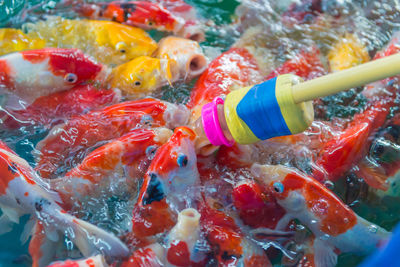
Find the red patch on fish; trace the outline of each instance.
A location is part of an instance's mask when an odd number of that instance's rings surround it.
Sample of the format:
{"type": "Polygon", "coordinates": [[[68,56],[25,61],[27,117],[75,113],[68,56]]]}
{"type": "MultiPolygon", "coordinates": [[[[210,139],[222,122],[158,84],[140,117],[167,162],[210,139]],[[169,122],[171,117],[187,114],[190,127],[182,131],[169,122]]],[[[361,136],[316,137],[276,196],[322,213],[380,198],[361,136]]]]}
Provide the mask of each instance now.
{"type": "Polygon", "coordinates": [[[77,74],[77,81],[73,84],[78,84],[84,82],[95,79],[96,77],[102,69],[102,65],[95,62],[83,54],[83,52],[77,49],[44,48],[46,49],[24,51],[20,52],[22,55],[23,59],[28,61],[33,64],[37,64],[42,62],[47,59],[50,61],[48,63],[50,71],[55,75],[58,76],[63,76],[69,73],[77,74]]]}
{"type": "Polygon", "coordinates": [[[5,86],[6,88],[11,90],[14,89],[13,83],[12,82],[11,77],[13,74],[13,72],[5,60],[0,60],[0,84],[1,86],[5,86]]]}
{"type": "Polygon", "coordinates": [[[320,229],[325,233],[332,236],[336,236],[345,232],[357,224],[357,218],[354,212],[329,190],[324,186],[310,177],[294,173],[289,173],[284,179],[282,183],[284,187],[283,193],[277,193],[274,195],[278,198],[283,199],[287,197],[291,191],[297,191],[304,196],[306,205],[307,205],[309,211],[316,216],[316,218],[320,220],[320,229]]]}
{"type": "Polygon", "coordinates": [[[158,266],[162,266],[154,251],[150,248],[143,248],[145,249],[141,249],[135,250],[135,251],[127,260],[122,263],[121,267],[135,267],[150,266],[154,266],[154,267],[158,266]]]}
{"type": "Polygon", "coordinates": [[[270,73],[266,78],[269,79],[276,77],[280,75],[290,73],[299,76],[305,80],[308,80],[316,78],[325,74],[325,71],[322,63],[320,59],[320,51],[316,47],[312,47],[312,51],[302,51],[295,57],[290,59],[270,73]]]}
{"type": "Polygon", "coordinates": [[[154,201],[146,206],[140,205],[136,205],[133,210],[132,227],[132,232],[139,238],[152,236],[159,233],[169,230],[176,224],[176,216],[170,209],[164,198],[164,200],[158,201],[154,201]]]}
{"type": "Polygon", "coordinates": [[[172,242],[169,247],[167,253],[167,259],[169,263],[174,265],[177,266],[182,266],[182,267],[191,265],[190,254],[188,247],[186,243],[187,242],[179,241],[177,242],[172,242]]]}
{"type": "Polygon", "coordinates": [[[239,212],[240,217],[246,225],[256,228],[260,227],[264,227],[274,229],[279,221],[286,213],[284,209],[277,203],[275,198],[267,192],[264,192],[260,186],[254,182],[249,182],[235,187],[232,194],[234,205],[239,212]]]}

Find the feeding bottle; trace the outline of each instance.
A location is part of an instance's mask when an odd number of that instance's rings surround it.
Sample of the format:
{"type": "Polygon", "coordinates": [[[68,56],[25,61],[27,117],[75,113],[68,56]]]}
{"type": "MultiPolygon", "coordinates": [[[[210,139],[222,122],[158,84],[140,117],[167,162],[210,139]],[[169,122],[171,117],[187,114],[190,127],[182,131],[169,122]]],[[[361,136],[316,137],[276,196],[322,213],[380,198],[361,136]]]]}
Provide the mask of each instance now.
{"type": "Polygon", "coordinates": [[[201,130],[201,135],[205,135],[210,143],[216,146],[222,145],[229,146],[236,142],[240,144],[249,144],[275,137],[300,133],[309,127],[314,118],[312,100],[321,97],[333,94],[379,80],[396,75],[400,73],[400,53],[379,59],[348,69],[333,73],[305,82],[299,77],[291,74],[284,74],[259,84],[230,92],[225,99],[218,97],[212,102],[203,106],[201,120],[201,126],[198,119],[196,128],[201,130]]]}

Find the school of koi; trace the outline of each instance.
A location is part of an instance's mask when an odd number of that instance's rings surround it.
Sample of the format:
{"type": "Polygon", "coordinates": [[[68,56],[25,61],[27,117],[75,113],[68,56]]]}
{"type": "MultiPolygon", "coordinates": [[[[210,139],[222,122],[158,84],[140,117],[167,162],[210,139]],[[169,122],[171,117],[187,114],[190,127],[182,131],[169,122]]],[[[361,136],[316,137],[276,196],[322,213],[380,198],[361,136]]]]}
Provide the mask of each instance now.
{"type": "Polygon", "coordinates": [[[256,84],[281,74],[292,73],[306,80],[400,52],[400,33],[396,31],[397,21],[386,13],[379,17],[367,3],[363,13],[352,13],[350,1],[304,0],[277,7],[266,0],[245,0],[236,8],[236,20],[230,25],[216,26],[197,15],[195,8],[181,0],[86,2],[75,0],[64,0],[60,4],[69,5],[80,19],[70,19],[46,14],[44,19],[24,23],[21,28],[0,28],[0,50],[1,134],[40,125],[48,134],[36,144],[33,166],[11,149],[15,144],[6,140],[0,141],[0,234],[9,232],[23,214],[31,215],[20,240],[28,243],[33,266],[124,266],[273,266],[335,266],[342,252],[367,257],[390,239],[390,231],[357,215],[350,204],[367,192],[377,198],[399,198],[400,135],[399,90],[398,77],[388,78],[338,96],[339,103],[326,98],[313,101],[317,117],[311,127],[301,134],[274,138],[251,145],[235,145],[231,147],[216,147],[199,137],[197,124],[203,105],[236,89],[256,84]],[[212,59],[206,56],[199,43],[205,40],[207,27],[225,27],[228,34],[233,32],[239,37],[232,46],[212,59]],[[157,99],[159,91],[190,82],[197,78],[186,104],[157,99]],[[131,215],[95,213],[117,205],[131,215]],[[157,42],[144,30],[163,31],[165,37],[157,42]],[[360,21],[376,22],[375,28],[367,34],[360,21]],[[367,36],[384,30],[386,38],[373,41],[367,36]],[[351,190],[356,180],[360,188],[351,190]],[[342,108],[343,113],[329,111],[342,108]]]}

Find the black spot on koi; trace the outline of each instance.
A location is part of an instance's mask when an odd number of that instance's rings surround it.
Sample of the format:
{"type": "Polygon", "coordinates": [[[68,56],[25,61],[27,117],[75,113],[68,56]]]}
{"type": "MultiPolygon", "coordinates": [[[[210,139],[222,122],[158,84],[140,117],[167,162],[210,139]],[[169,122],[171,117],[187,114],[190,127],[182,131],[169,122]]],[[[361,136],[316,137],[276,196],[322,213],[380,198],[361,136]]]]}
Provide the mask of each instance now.
{"type": "Polygon", "coordinates": [[[163,187],[156,174],[152,173],[151,172],[150,177],[151,177],[150,182],[146,191],[146,195],[143,200],[143,205],[147,205],[150,204],[155,201],[159,201],[163,199],[165,196],[164,192],[163,187]]]}

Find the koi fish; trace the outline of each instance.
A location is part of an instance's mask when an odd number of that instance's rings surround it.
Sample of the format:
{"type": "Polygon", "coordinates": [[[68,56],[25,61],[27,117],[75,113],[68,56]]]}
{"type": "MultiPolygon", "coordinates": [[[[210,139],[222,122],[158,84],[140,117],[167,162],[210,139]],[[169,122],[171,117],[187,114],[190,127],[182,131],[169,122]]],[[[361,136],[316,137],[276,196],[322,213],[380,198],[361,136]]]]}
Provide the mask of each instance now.
{"type": "Polygon", "coordinates": [[[138,249],[126,260],[122,262],[121,267],[139,267],[143,266],[150,267],[161,267],[165,265],[161,261],[164,257],[164,249],[159,243],[155,243],[150,245],[143,248],[138,249]]]}
{"type": "Polygon", "coordinates": [[[316,238],[314,243],[315,259],[316,266],[336,266],[337,256],[334,250],[339,250],[343,253],[349,252],[361,255],[367,255],[382,244],[391,235],[386,230],[365,220],[357,215],[334,194],[327,188],[311,177],[305,175],[291,168],[280,165],[263,165],[255,164],[251,167],[251,171],[255,178],[264,185],[269,192],[277,199],[277,203],[285,209],[286,213],[277,226],[276,230],[283,230],[291,220],[296,219],[309,228],[316,238]]]}
{"type": "Polygon", "coordinates": [[[367,49],[355,35],[347,33],[345,36],[335,43],[333,47],[329,52],[327,56],[329,61],[330,68],[332,72],[342,70],[370,61],[370,58],[367,49]]]}
{"type": "Polygon", "coordinates": [[[24,28],[29,38],[43,40],[48,47],[56,47],[67,48],[72,47],[80,49],[85,53],[93,57],[98,61],[105,64],[119,65],[140,56],[150,56],[157,48],[157,44],[146,32],[141,29],[122,24],[115,22],[96,20],[70,20],[59,17],[47,17],[47,20],[23,25],[24,28]]]}
{"type": "MultiPolygon", "coordinates": [[[[47,185],[43,183],[34,171],[25,160],[19,157],[1,141],[0,146],[1,191],[0,204],[3,214],[1,217],[2,228],[1,226],[2,233],[8,232],[11,228],[8,222],[19,223],[19,217],[25,214],[30,214],[36,221],[36,225],[43,228],[39,231],[43,236],[33,238],[38,245],[34,249],[41,250],[41,244],[47,244],[47,241],[56,241],[58,238],[58,232],[64,233],[66,228],[72,229],[73,233],[68,234],[69,237],[86,257],[95,251],[99,251],[109,256],[126,256],[128,252],[127,248],[118,238],[91,224],[76,218],[66,213],[56,202],[60,202],[58,194],[49,190],[47,185]]],[[[48,258],[47,251],[41,251],[41,253],[35,255],[44,259],[48,258]]],[[[42,266],[41,259],[38,259],[42,266]]]]}
{"type": "Polygon", "coordinates": [[[121,23],[146,29],[155,29],[160,31],[177,32],[181,29],[184,23],[181,19],[176,17],[167,10],[158,4],[145,1],[114,1],[106,3],[100,3],[80,4],[76,5],[76,11],[86,17],[94,19],[106,19],[121,23]]]}
{"type": "Polygon", "coordinates": [[[234,219],[225,213],[211,207],[207,203],[203,203],[200,208],[201,219],[200,220],[202,230],[213,251],[215,259],[218,261],[218,266],[272,266],[268,258],[262,248],[256,245],[254,242],[247,238],[238,225],[236,224],[234,219]]]}
{"type": "Polygon", "coordinates": [[[140,190],[138,200],[133,212],[132,227],[132,232],[138,237],[148,237],[172,228],[175,224],[175,215],[171,207],[178,210],[194,205],[195,193],[190,191],[194,186],[199,185],[199,176],[196,163],[196,155],[193,142],[195,138],[195,133],[190,129],[186,127],[177,127],[167,143],[166,143],[158,149],[144,177],[144,181],[140,190]],[[185,194],[191,194],[191,198],[184,198],[185,194]]]}
{"type": "Polygon", "coordinates": [[[161,87],[172,83],[179,79],[179,68],[174,60],[165,58],[159,59],[146,56],[141,56],[124,64],[120,65],[112,70],[109,80],[109,84],[114,88],[117,88],[123,91],[125,95],[132,99],[142,96],[147,95],[152,92],[161,87]]]}
{"type": "Polygon", "coordinates": [[[177,105],[162,101],[150,98],[133,101],[129,101],[110,106],[103,109],[90,112],[86,114],[77,116],[72,118],[64,124],[54,127],[45,138],[38,143],[36,147],[40,152],[40,156],[37,160],[37,165],[36,170],[40,172],[43,178],[52,177],[63,174],[56,172],[61,170],[60,167],[64,165],[74,165],[70,157],[74,156],[80,153],[86,154],[85,150],[108,140],[119,137],[127,133],[136,128],[145,127],[159,127],[164,126],[168,128],[172,128],[186,124],[188,117],[188,112],[183,105],[177,105]]]}
{"type": "Polygon", "coordinates": [[[81,163],[70,171],[66,173],[64,177],[50,180],[51,188],[59,193],[63,203],[63,208],[69,210],[73,207],[81,208],[85,198],[89,197],[92,198],[100,196],[109,195],[115,196],[120,190],[135,197],[140,179],[144,174],[151,160],[159,147],[167,141],[172,134],[170,130],[165,128],[156,128],[154,129],[135,129],[125,135],[106,144],[96,149],[83,159],[81,163]],[[112,184],[113,191],[104,188],[111,188],[112,184]]]}
{"type": "Polygon", "coordinates": [[[205,41],[205,35],[204,30],[198,18],[197,13],[194,7],[188,4],[182,0],[156,0],[155,2],[163,5],[170,12],[177,17],[182,18],[185,22],[184,26],[182,27],[180,31],[176,32],[175,34],[181,37],[193,40],[199,42],[205,41]]]}
{"type": "Polygon", "coordinates": [[[54,262],[47,266],[49,267],[107,267],[109,266],[104,258],[104,256],[99,254],[85,259],[77,260],[69,260],[54,262]]]}
{"type": "Polygon", "coordinates": [[[325,74],[324,68],[320,58],[320,52],[317,47],[312,47],[310,51],[303,50],[298,53],[295,57],[291,58],[285,62],[279,67],[272,71],[267,77],[268,80],[282,74],[290,73],[298,76],[304,79],[304,80],[308,80],[316,78],[325,74]]]}
{"type": "Polygon", "coordinates": [[[204,55],[201,48],[197,42],[190,40],[182,38],[170,36],[160,40],[158,49],[156,52],[156,57],[161,58],[171,59],[176,61],[178,65],[180,76],[183,80],[190,79],[199,75],[207,68],[208,60],[204,55]]]}
{"type": "Polygon", "coordinates": [[[92,85],[89,84],[85,85],[78,85],[69,90],[58,92],[37,98],[33,103],[24,109],[18,110],[7,109],[2,118],[3,124],[8,128],[16,128],[26,124],[40,124],[46,127],[48,127],[64,121],[75,115],[83,114],[95,109],[101,108],[111,104],[115,104],[118,103],[121,97],[119,90],[103,89],[96,88],[92,85]]]}
{"type": "MultiPolygon", "coordinates": [[[[316,164],[320,170],[313,170],[313,176],[320,180],[327,179],[334,181],[342,177],[344,173],[361,161],[365,157],[372,142],[371,138],[376,132],[385,122],[390,110],[396,104],[395,100],[398,94],[395,82],[391,78],[373,83],[367,86],[362,93],[368,100],[367,106],[364,112],[355,115],[352,122],[341,132],[337,134],[321,148],[316,164]]],[[[395,53],[399,51],[398,44],[400,38],[395,35],[393,39],[385,49],[377,54],[374,58],[375,59],[395,53]]],[[[372,179],[366,179],[366,182],[375,187],[377,182],[372,179]]],[[[367,178],[372,177],[365,174],[369,171],[365,170],[362,174],[367,178]]]]}
{"type": "Polygon", "coordinates": [[[0,31],[0,55],[6,54],[19,51],[44,48],[46,45],[45,41],[39,38],[32,38],[23,33],[21,30],[10,28],[2,28],[0,31]]]}
{"type": "Polygon", "coordinates": [[[204,265],[205,256],[205,253],[196,249],[196,244],[200,239],[200,214],[196,209],[190,208],[181,211],[178,215],[178,220],[176,225],[170,231],[166,239],[166,261],[173,266],[181,266],[204,265]]]}
{"type": "Polygon", "coordinates": [[[10,54],[0,57],[0,86],[2,93],[6,95],[6,102],[3,107],[9,107],[15,109],[23,109],[26,105],[30,105],[38,98],[54,93],[70,89],[79,84],[90,82],[95,80],[101,82],[105,77],[105,68],[88,57],[83,54],[80,50],[74,49],[46,48],[45,49],[24,51],[10,54]],[[21,105],[21,98],[25,103],[21,105]]]}
{"type": "Polygon", "coordinates": [[[273,196],[254,181],[247,180],[239,182],[233,189],[232,194],[234,205],[238,212],[241,219],[245,224],[255,228],[263,227],[264,228],[275,229],[279,221],[285,214],[284,209],[278,205],[276,200],[273,196]]]}

